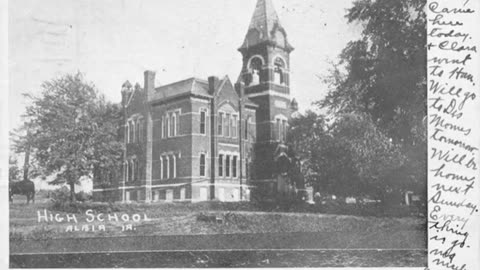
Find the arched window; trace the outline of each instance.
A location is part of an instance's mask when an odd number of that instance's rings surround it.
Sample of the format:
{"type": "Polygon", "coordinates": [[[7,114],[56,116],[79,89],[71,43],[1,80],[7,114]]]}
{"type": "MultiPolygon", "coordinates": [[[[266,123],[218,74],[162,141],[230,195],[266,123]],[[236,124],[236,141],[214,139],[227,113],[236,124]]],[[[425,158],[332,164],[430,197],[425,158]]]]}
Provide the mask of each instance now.
{"type": "Polygon", "coordinates": [[[140,136],[141,120],[137,120],[136,122],[135,120],[135,128],[136,126],[135,135],[135,142],[140,142],[140,136]]]}
{"type": "Polygon", "coordinates": [[[133,143],[134,141],[134,135],[135,129],[133,121],[130,121],[129,124],[129,137],[128,141],[129,143],[133,143]]]}
{"type": "Polygon", "coordinates": [[[175,120],[176,118],[175,125],[175,136],[178,136],[180,133],[180,113],[181,112],[177,111],[175,113],[175,120]]]}
{"type": "Polygon", "coordinates": [[[169,116],[167,113],[165,116],[165,134],[164,138],[168,138],[170,133],[169,120],[169,116]]]}
{"type": "Polygon", "coordinates": [[[170,119],[171,117],[170,124],[170,132],[169,137],[173,137],[177,135],[175,134],[176,120],[176,115],[174,113],[170,113],[170,119]]]}
{"type": "Polygon", "coordinates": [[[133,160],[132,161],[132,171],[133,169],[132,174],[133,174],[132,177],[132,181],[136,181],[137,179],[138,173],[138,169],[136,159],[135,159],[133,160]]]}
{"type": "Polygon", "coordinates": [[[256,56],[251,59],[249,68],[252,78],[250,85],[256,85],[260,83],[260,75],[261,69],[263,65],[263,62],[261,58],[257,56],[256,56]]]}
{"type": "Polygon", "coordinates": [[[170,174],[171,178],[176,178],[176,159],[174,155],[170,158],[172,159],[170,163],[170,174]]]}
{"type": "Polygon", "coordinates": [[[162,171],[163,179],[168,179],[168,157],[166,157],[164,156],[162,160],[163,166],[162,165],[163,170],[162,171]]]}
{"type": "Polygon", "coordinates": [[[163,158],[164,157],[160,156],[160,179],[161,179],[165,178],[163,177],[164,169],[163,162],[163,158]]]}
{"type": "Polygon", "coordinates": [[[129,167],[128,162],[124,162],[124,181],[127,182],[128,182],[129,167]]]}
{"type": "Polygon", "coordinates": [[[285,82],[284,74],[285,64],[283,60],[281,58],[277,57],[275,60],[274,65],[274,83],[279,84],[284,84],[285,82]]]}
{"type": "Polygon", "coordinates": [[[165,120],[166,120],[165,116],[162,116],[161,123],[161,136],[162,138],[166,138],[167,137],[166,134],[166,128],[165,123],[166,125],[165,120]]]}
{"type": "Polygon", "coordinates": [[[224,114],[223,112],[219,112],[219,115],[217,121],[218,125],[217,132],[219,136],[222,136],[223,134],[223,124],[224,114]]]}

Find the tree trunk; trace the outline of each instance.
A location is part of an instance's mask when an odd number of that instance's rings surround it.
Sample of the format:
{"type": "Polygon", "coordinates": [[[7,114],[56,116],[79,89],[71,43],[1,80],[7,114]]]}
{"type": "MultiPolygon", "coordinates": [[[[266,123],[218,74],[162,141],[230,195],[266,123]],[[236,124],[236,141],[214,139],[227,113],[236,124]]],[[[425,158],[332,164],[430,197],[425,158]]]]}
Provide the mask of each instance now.
{"type": "Polygon", "coordinates": [[[23,177],[23,181],[27,181],[28,180],[29,168],[30,150],[31,150],[29,139],[30,137],[30,132],[28,132],[27,135],[27,143],[24,160],[23,177]]]}
{"type": "Polygon", "coordinates": [[[70,199],[72,203],[75,203],[76,202],[75,191],[75,183],[73,182],[68,183],[70,184],[70,199]]]}

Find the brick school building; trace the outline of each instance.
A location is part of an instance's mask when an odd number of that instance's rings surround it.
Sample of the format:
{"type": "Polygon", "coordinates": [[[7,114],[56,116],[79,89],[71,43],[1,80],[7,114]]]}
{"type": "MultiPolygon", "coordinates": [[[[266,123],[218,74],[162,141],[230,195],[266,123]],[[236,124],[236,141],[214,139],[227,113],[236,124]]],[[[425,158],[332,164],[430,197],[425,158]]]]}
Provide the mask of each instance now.
{"type": "Polygon", "coordinates": [[[290,53],[294,50],[287,40],[287,34],[280,22],[271,0],[258,0],[246,37],[238,51],[244,56],[241,74],[234,83],[229,77],[190,78],[162,86],[155,86],[155,72],[145,70],[143,87],[139,84],[132,86],[128,81],[123,84],[121,92],[124,118],[120,126],[120,140],[126,144],[122,169],[105,174],[99,173],[94,176],[94,199],[100,201],[140,201],[144,202],[161,201],[205,201],[209,200],[234,201],[250,200],[253,195],[263,199],[272,198],[281,194],[290,194],[303,187],[303,183],[293,184],[287,173],[292,164],[292,153],[286,143],[289,118],[298,108],[296,101],[290,97],[290,53]]]}

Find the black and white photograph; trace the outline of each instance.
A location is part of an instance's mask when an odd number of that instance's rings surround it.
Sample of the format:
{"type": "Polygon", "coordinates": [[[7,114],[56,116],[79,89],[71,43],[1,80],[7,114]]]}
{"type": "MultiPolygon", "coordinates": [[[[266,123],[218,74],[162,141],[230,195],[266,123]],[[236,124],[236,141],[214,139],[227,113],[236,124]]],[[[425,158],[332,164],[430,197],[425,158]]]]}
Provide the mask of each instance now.
{"type": "MultiPolygon", "coordinates": [[[[434,215],[442,208],[463,207],[478,216],[476,205],[447,203],[445,193],[467,193],[477,189],[473,179],[441,166],[429,171],[428,139],[454,148],[478,154],[478,147],[447,138],[446,130],[469,136],[469,129],[451,124],[477,96],[461,93],[462,98],[446,109],[441,97],[430,101],[428,95],[440,93],[460,97],[460,90],[442,88],[443,64],[467,65],[477,50],[454,48],[458,59],[429,59],[427,52],[434,47],[445,49],[448,41],[468,42],[468,36],[456,34],[451,11],[423,0],[157,0],[8,0],[8,146],[8,180],[3,181],[8,199],[9,268],[240,268],[413,267],[424,269],[466,269],[454,264],[455,250],[468,246],[471,240],[456,224],[467,225],[468,219],[434,215]],[[429,240],[437,243],[443,238],[427,236],[429,228],[465,237],[443,250],[428,251],[429,240]],[[427,176],[431,173],[457,184],[428,186],[427,176]],[[428,263],[429,256],[438,256],[437,265],[428,263]],[[432,21],[426,20],[429,12],[437,16],[432,21]],[[448,40],[427,42],[427,38],[448,40]],[[429,76],[440,79],[430,83],[429,76]],[[439,109],[434,115],[426,110],[439,109]]],[[[432,157],[459,164],[470,158],[450,158],[435,148],[432,157]]],[[[446,77],[466,78],[469,74],[458,69],[446,77]]],[[[476,162],[467,164],[476,169],[476,162]]]]}

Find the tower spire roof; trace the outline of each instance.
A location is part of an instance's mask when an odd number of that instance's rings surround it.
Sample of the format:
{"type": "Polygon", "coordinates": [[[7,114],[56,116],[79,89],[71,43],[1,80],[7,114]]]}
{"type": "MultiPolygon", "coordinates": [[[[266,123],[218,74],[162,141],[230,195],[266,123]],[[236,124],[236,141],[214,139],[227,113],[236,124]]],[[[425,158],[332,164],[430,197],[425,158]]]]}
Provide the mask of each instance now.
{"type": "Polygon", "coordinates": [[[279,18],[274,8],[272,0],[258,0],[249,27],[248,31],[243,44],[240,48],[240,50],[266,42],[272,42],[276,45],[284,48],[288,50],[293,50],[293,49],[286,39],[286,33],[280,22],[279,18]],[[277,35],[278,30],[283,36],[283,38],[277,35]]]}

